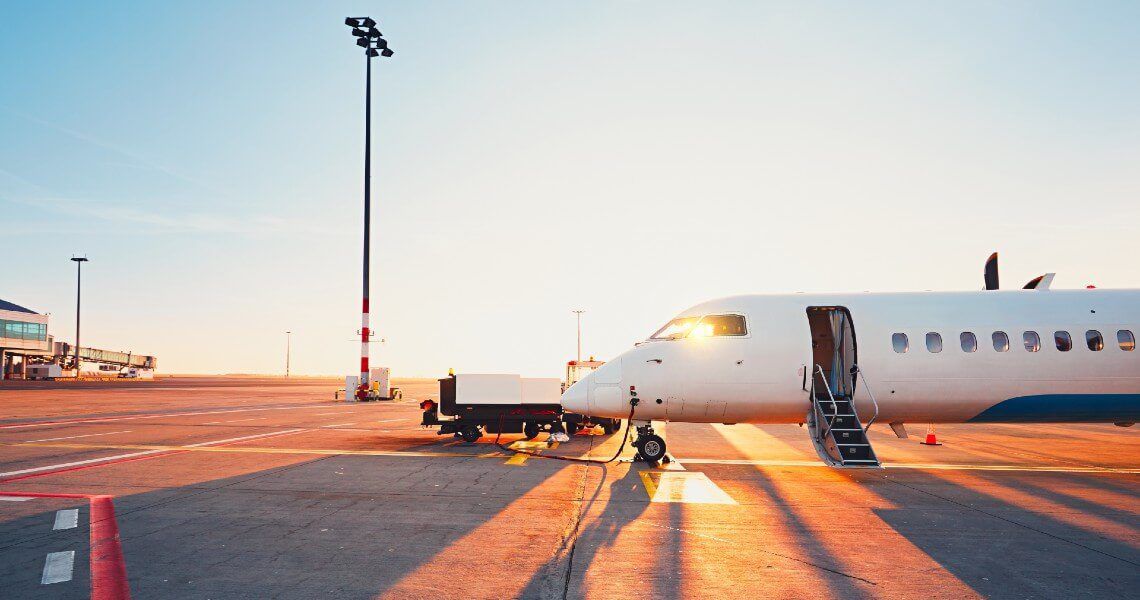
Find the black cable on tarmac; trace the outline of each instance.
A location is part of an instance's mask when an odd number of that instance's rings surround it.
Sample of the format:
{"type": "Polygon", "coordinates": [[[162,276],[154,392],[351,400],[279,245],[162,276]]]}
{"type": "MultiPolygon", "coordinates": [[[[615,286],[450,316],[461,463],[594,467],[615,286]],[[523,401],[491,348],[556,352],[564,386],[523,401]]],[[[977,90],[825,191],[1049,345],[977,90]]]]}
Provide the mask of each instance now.
{"type": "Polygon", "coordinates": [[[632,423],[632,419],[637,404],[636,401],[631,401],[631,410],[624,429],[623,441],[614,456],[605,461],[572,457],[544,455],[535,452],[531,452],[523,450],[512,449],[501,444],[500,442],[505,413],[501,414],[499,422],[498,432],[493,443],[502,450],[508,452],[524,454],[530,456],[540,458],[592,464],[607,464],[616,460],[620,457],[629,438],[629,429],[632,423]]]}

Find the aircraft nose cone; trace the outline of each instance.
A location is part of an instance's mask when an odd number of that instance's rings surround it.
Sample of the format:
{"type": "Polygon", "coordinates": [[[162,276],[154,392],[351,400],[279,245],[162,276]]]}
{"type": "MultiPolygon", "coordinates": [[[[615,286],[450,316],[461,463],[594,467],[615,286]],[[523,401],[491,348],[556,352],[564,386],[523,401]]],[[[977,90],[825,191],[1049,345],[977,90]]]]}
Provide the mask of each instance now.
{"type": "Polygon", "coordinates": [[[580,414],[588,414],[588,403],[587,380],[582,380],[569,387],[561,396],[561,403],[564,409],[568,411],[580,414]]]}

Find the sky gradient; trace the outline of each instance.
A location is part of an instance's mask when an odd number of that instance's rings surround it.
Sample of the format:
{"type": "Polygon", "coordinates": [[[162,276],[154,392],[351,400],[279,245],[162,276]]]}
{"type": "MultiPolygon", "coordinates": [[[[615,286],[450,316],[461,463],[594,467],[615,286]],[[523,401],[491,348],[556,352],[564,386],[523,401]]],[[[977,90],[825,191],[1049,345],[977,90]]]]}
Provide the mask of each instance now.
{"type": "Polygon", "coordinates": [[[0,12],[0,297],[51,315],[51,334],[70,341],[74,322],[74,253],[84,254],[84,345],[158,355],[162,373],[282,372],[286,329],[293,331],[293,373],[350,375],[357,367],[360,283],[363,58],[342,22],[345,16],[372,15],[397,53],[374,64],[373,327],[387,342],[373,345],[373,362],[392,366],[396,376],[438,376],[448,370],[557,376],[575,351],[573,308],[584,308],[584,352],[606,359],[628,348],[687,306],[718,296],[754,292],[979,289],[985,256],[998,249],[1007,287],[1055,270],[1057,287],[1140,286],[1140,3],[1102,2],[651,3],[647,2],[81,3],[6,3],[0,12]]]}

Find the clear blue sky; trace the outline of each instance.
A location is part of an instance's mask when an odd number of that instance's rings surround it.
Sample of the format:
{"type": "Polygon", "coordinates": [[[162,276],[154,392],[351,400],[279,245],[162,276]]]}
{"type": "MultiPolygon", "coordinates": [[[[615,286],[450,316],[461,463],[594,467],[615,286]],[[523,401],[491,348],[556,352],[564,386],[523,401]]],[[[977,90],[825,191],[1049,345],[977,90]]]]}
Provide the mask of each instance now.
{"type": "Polygon", "coordinates": [[[498,2],[336,3],[323,2],[5,3],[0,14],[0,297],[52,315],[52,334],[71,339],[75,281],[71,253],[86,253],[84,343],[157,354],[164,372],[276,372],[282,370],[285,329],[294,330],[294,369],[302,373],[350,374],[356,366],[359,293],[363,60],[341,20],[348,15],[372,14],[398,53],[376,65],[374,181],[374,328],[388,341],[373,350],[400,375],[437,375],[456,370],[557,375],[574,350],[573,308],[585,308],[585,351],[605,358],[622,351],[683,308],[711,297],[746,292],[979,288],[985,255],[1000,249],[1007,285],[1057,270],[1057,286],[1137,287],[1140,277],[1140,4],[1132,2],[782,2],[498,2]]]}

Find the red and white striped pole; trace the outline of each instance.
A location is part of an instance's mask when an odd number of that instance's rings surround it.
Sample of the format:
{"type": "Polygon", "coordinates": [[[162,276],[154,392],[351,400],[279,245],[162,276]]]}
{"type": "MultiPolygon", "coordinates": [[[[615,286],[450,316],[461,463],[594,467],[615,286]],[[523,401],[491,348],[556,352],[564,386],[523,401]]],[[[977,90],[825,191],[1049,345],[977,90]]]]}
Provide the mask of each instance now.
{"type": "Polygon", "coordinates": [[[363,284],[361,334],[360,393],[358,397],[367,394],[369,382],[369,344],[370,338],[369,315],[370,228],[370,143],[371,121],[371,52],[366,52],[366,84],[365,107],[366,119],[364,163],[364,223],[363,246],[363,284]]]}

